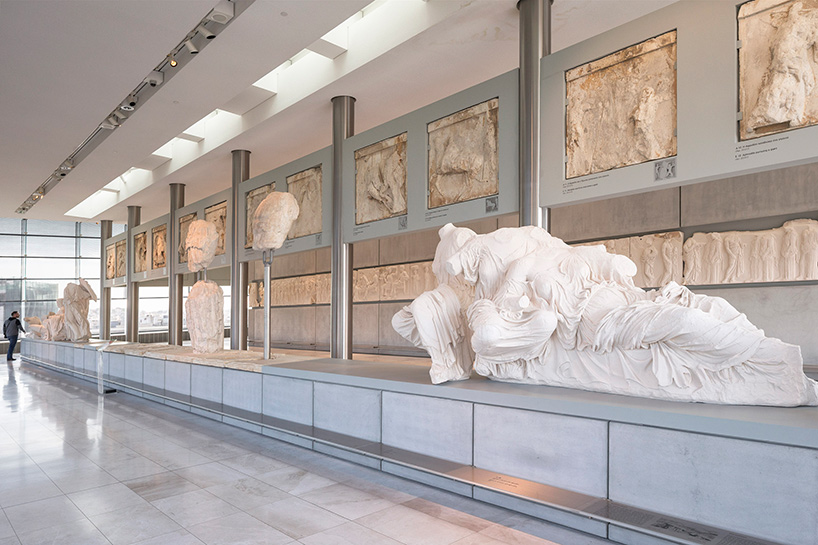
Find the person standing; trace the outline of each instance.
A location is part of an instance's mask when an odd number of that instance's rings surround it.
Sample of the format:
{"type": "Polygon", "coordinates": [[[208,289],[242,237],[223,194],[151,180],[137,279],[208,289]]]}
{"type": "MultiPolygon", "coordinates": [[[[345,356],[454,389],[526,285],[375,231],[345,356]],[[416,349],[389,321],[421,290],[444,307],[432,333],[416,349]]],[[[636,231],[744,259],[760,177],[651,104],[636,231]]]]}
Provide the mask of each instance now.
{"type": "Polygon", "coordinates": [[[20,331],[25,332],[19,319],[19,312],[14,311],[4,324],[3,329],[4,336],[9,339],[9,347],[7,355],[7,362],[13,362],[13,352],[17,342],[20,331]]]}

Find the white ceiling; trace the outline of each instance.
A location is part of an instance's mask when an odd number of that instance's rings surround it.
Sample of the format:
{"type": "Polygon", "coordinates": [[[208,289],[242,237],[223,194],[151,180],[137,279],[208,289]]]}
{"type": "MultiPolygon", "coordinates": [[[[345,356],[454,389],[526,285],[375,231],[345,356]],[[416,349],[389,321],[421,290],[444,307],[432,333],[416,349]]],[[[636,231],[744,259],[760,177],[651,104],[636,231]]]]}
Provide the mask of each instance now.
{"type": "MultiPolygon", "coordinates": [[[[186,183],[186,202],[190,203],[230,187],[232,149],[249,149],[253,177],[331,143],[331,96],[356,96],[356,132],[363,131],[518,66],[517,13],[514,0],[392,0],[412,10],[426,9],[405,35],[375,36],[383,26],[368,30],[383,46],[368,56],[351,42],[349,51],[327,64],[322,78],[289,83],[309,90],[295,99],[280,88],[279,95],[241,117],[241,129],[188,162],[175,159],[153,171],[153,184],[94,218],[125,222],[127,205],[141,205],[143,222],[168,213],[168,183],[186,183]]],[[[0,0],[0,217],[17,217],[15,210],[217,3],[211,0],[0,0]]],[[[213,110],[245,91],[251,84],[368,4],[372,0],[256,0],[92,153],[24,217],[69,220],[65,213],[213,110]]],[[[553,50],[561,49],[666,5],[674,0],[556,0],[553,9],[553,50]]]]}

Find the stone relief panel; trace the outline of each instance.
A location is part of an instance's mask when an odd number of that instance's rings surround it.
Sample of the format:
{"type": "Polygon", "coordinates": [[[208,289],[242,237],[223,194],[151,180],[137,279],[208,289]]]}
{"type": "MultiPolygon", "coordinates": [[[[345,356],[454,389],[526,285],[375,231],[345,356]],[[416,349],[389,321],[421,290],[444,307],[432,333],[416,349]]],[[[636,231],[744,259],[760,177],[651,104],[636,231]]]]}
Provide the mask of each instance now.
{"type": "Polygon", "coordinates": [[[495,98],[428,124],[427,128],[429,143],[429,209],[497,194],[499,189],[498,119],[499,99],[495,98]]]}
{"type": "Polygon", "coordinates": [[[407,210],[407,184],[406,150],[407,132],[397,136],[386,139],[355,151],[355,177],[356,225],[405,214],[407,210]]]}
{"type": "Polygon", "coordinates": [[[679,230],[657,234],[629,237],[577,244],[571,246],[583,246],[604,245],[608,253],[620,255],[627,257],[635,263],[637,271],[633,278],[634,283],[637,287],[646,288],[661,287],[672,281],[681,284],[683,277],[682,273],[683,267],[682,248],[683,233],[679,230]]]}
{"type": "Polygon", "coordinates": [[[567,106],[566,117],[566,179],[677,155],[676,128],[676,31],[671,31],[573,69],[566,71],[567,106]]]}
{"type": "Polygon", "coordinates": [[[227,201],[222,202],[205,209],[205,221],[212,223],[216,226],[218,236],[218,240],[215,255],[223,255],[225,251],[226,223],[227,207],[227,201]]]}
{"type": "Polygon", "coordinates": [[[684,243],[684,283],[690,285],[813,280],[818,279],[818,221],[807,219],[787,221],[782,227],[763,231],[740,231],[696,233],[684,243]]]}
{"type": "MultiPolygon", "coordinates": [[[[432,261],[359,269],[353,272],[353,302],[370,302],[404,300],[408,300],[436,287],[436,280],[431,267],[432,261]]],[[[319,274],[276,279],[271,281],[271,306],[288,306],[322,304],[329,304],[331,299],[331,274],[319,274]]],[[[249,287],[250,306],[263,306],[264,282],[254,280],[249,287]]]]}
{"type": "Polygon", "coordinates": [[[152,228],[152,269],[158,269],[166,266],[167,227],[164,223],[163,225],[152,228]]]}
{"type": "Polygon", "coordinates": [[[247,192],[245,201],[246,203],[246,211],[245,248],[252,248],[253,242],[253,233],[252,226],[253,216],[257,207],[269,193],[273,191],[275,184],[269,184],[247,192]]]}
{"type": "Polygon", "coordinates": [[[289,232],[288,239],[292,239],[322,232],[322,167],[320,165],[286,177],[288,192],[294,195],[299,206],[300,213],[289,232]]]}
{"type": "Polygon", "coordinates": [[[106,247],[106,279],[112,279],[116,277],[116,256],[115,245],[112,244],[106,247]]]}
{"type": "Polygon", "coordinates": [[[816,90],[816,75],[818,71],[818,0],[754,0],[741,5],[738,16],[739,39],[741,43],[739,58],[740,106],[743,117],[740,123],[740,140],[746,140],[818,123],[818,94],[816,90]]]}
{"type": "Polygon", "coordinates": [[[116,243],[116,277],[126,277],[126,258],[127,248],[126,241],[123,240],[116,243]]]}
{"type": "Polygon", "coordinates": [[[147,232],[143,232],[134,235],[134,252],[135,256],[134,265],[134,272],[139,273],[146,272],[147,268],[147,232]]]}
{"type": "Polygon", "coordinates": [[[179,218],[179,237],[180,243],[178,249],[179,263],[186,263],[187,261],[186,241],[190,226],[191,223],[197,219],[197,213],[192,213],[179,218]]]}

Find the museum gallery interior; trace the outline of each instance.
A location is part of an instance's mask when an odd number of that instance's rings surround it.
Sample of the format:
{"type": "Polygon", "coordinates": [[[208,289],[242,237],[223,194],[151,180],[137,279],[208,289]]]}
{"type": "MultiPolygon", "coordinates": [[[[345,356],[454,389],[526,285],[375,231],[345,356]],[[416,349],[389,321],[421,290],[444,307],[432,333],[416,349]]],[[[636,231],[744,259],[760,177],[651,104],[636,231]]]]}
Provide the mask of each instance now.
{"type": "Polygon", "coordinates": [[[818,545],[818,0],[0,0],[2,188],[0,203],[0,296],[8,364],[0,369],[0,544],[299,544],[818,545]]]}

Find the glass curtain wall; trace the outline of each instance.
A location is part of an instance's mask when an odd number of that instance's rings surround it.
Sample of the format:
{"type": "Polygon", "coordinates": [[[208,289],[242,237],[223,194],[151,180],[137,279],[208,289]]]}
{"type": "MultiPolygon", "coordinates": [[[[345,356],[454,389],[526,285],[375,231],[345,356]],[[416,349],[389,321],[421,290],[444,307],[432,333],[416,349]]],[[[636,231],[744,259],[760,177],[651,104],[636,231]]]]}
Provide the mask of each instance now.
{"type": "MultiPolygon", "coordinates": [[[[26,219],[0,218],[0,310],[5,318],[14,310],[20,311],[23,318],[34,316],[45,318],[49,312],[58,312],[57,299],[61,298],[66,285],[83,277],[98,293],[100,286],[100,228],[98,224],[90,223],[26,219]]],[[[92,334],[98,334],[99,324],[99,305],[92,300],[89,311],[89,318],[92,334]]],[[[115,232],[122,232],[125,226],[115,225],[115,232]]]]}

